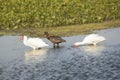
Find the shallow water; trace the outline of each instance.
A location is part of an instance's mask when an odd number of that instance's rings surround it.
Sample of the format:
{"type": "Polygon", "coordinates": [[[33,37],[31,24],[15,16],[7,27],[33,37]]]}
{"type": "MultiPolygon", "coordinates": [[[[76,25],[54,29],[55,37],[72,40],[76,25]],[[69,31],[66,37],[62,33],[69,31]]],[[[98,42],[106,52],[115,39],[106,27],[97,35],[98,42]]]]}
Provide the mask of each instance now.
{"type": "Polygon", "coordinates": [[[94,32],[106,37],[107,40],[100,43],[99,45],[95,46],[81,46],[77,48],[73,48],[72,46],[74,42],[78,41],[82,41],[82,40],[86,35],[75,36],[69,37],[64,37],[64,39],[68,41],[65,43],[60,44],[61,47],[56,49],[52,48],[52,44],[46,39],[42,39],[47,42],[51,46],[42,49],[40,50],[33,50],[30,48],[23,45],[22,41],[19,40],[19,36],[1,36],[0,39],[0,80],[120,80],[120,35],[120,28],[116,28],[114,29],[110,29],[98,31],[94,31],[94,32]]]}

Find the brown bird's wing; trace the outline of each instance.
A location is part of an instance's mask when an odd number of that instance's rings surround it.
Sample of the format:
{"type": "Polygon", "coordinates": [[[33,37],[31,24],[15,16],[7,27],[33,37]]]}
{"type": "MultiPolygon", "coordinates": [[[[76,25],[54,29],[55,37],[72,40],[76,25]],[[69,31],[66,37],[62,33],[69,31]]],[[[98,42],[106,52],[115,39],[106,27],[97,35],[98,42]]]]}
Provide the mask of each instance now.
{"type": "Polygon", "coordinates": [[[50,36],[50,40],[55,43],[58,43],[65,42],[65,40],[58,36],[50,36]]]}

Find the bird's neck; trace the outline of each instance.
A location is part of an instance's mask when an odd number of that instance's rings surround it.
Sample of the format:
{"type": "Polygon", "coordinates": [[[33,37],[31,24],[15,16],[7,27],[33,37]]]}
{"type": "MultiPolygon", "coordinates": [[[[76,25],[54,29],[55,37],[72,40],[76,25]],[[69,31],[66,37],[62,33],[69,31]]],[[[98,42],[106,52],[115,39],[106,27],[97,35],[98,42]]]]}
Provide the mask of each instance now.
{"type": "Polygon", "coordinates": [[[27,41],[27,36],[23,36],[23,41],[25,45],[27,41]]]}
{"type": "Polygon", "coordinates": [[[46,34],[46,38],[49,39],[50,39],[50,38],[49,34],[46,34]]]}
{"type": "Polygon", "coordinates": [[[86,43],[82,42],[79,42],[78,45],[84,45],[86,43]]]}

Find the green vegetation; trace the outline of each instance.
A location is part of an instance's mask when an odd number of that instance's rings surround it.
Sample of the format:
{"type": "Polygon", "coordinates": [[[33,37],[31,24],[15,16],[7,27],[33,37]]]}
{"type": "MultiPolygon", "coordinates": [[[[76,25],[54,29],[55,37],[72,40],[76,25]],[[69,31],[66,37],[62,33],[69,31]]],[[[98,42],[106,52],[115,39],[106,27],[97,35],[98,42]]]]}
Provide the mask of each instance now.
{"type": "Polygon", "coordinates": [[[9,30],[5,31],[7,30],[2,30],[0,33],[0,35],[6,34],[7,35],[11,34],[15,35],[13,34],[17,35],[15,34],[21,35],[23,32],[26,36],[27,35],[31,36],[44,37],[44,32],[47,31],[51,34],[63,36],[69,36],[74,35],[85,34],[90,33],[95,30],[99,30],[108,28],[112,28],[119,27],[120,25],[120,20],[113,20],[111,21],[107,21],[100,23],[93,23],[89,24],[75,25],[68,26],[54,27],[50,27],[46,28],[48,27],[42,28],[35,28],[23,29],[25,28],[21,29],[23,28],[14,30],[9,30]]]}
{"type": "MultiPolygon", "coordinates": [[[[9,30],[28,29],[37,29],[41,30],[38,32],[42,32],[42,28],[46,29],[44,28],[54,27],[55,29],[59,29],[59,27],[57,26],[73,25],[79,24],[81,28],[79,29],[83,29],[88,28],[86,27],[84,28],[84,24],[83,26],[80,24],[92,23],[96,23],[105,21],[112,20],[120,19],[120,0],[0,0],[0,30],[9,30]]],[[[67,31],[68,30],[64,31],[63,32],[63,33],[67,31]]],[[[87,27],[90,29],[89,26],[87,27]]],[[[61,32],[63,30],[62,28],[61,32]]],[[[73,28],[76,26],[72,27],[73,28]]],[[[97,25],[96,27],[98,27],[97,25]]]]}

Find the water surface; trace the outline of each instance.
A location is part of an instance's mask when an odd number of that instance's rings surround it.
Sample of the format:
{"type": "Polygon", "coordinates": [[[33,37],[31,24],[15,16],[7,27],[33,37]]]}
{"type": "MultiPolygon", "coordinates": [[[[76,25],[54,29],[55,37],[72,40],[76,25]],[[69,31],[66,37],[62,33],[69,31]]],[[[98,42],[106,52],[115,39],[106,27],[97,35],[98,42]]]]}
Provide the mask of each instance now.
{"type": "Polygon", "coordinates": [[[32,50],[31,48],[24,46],[22,41],[19,40],[19,36],[1,36],[0,39],[0,80],[120,80],[120,32],[120,28],[116,28],[114,29],[110,29],[98,31],[94,31],[94,32],[106,37],[106,41],[101,42],[99,45],[95,46],[81,46],[77,48],[72,47],[73,43],[77,41],[82,41],[86,35],[75,36],[69,37],[62,37],[68,42],[60,44],[61,47],[56,49],[52,48],[52,45],[47,39],[43,38],[41,38],[51,46],[47,47],[46,47],[40,50],[32,50]]]}

